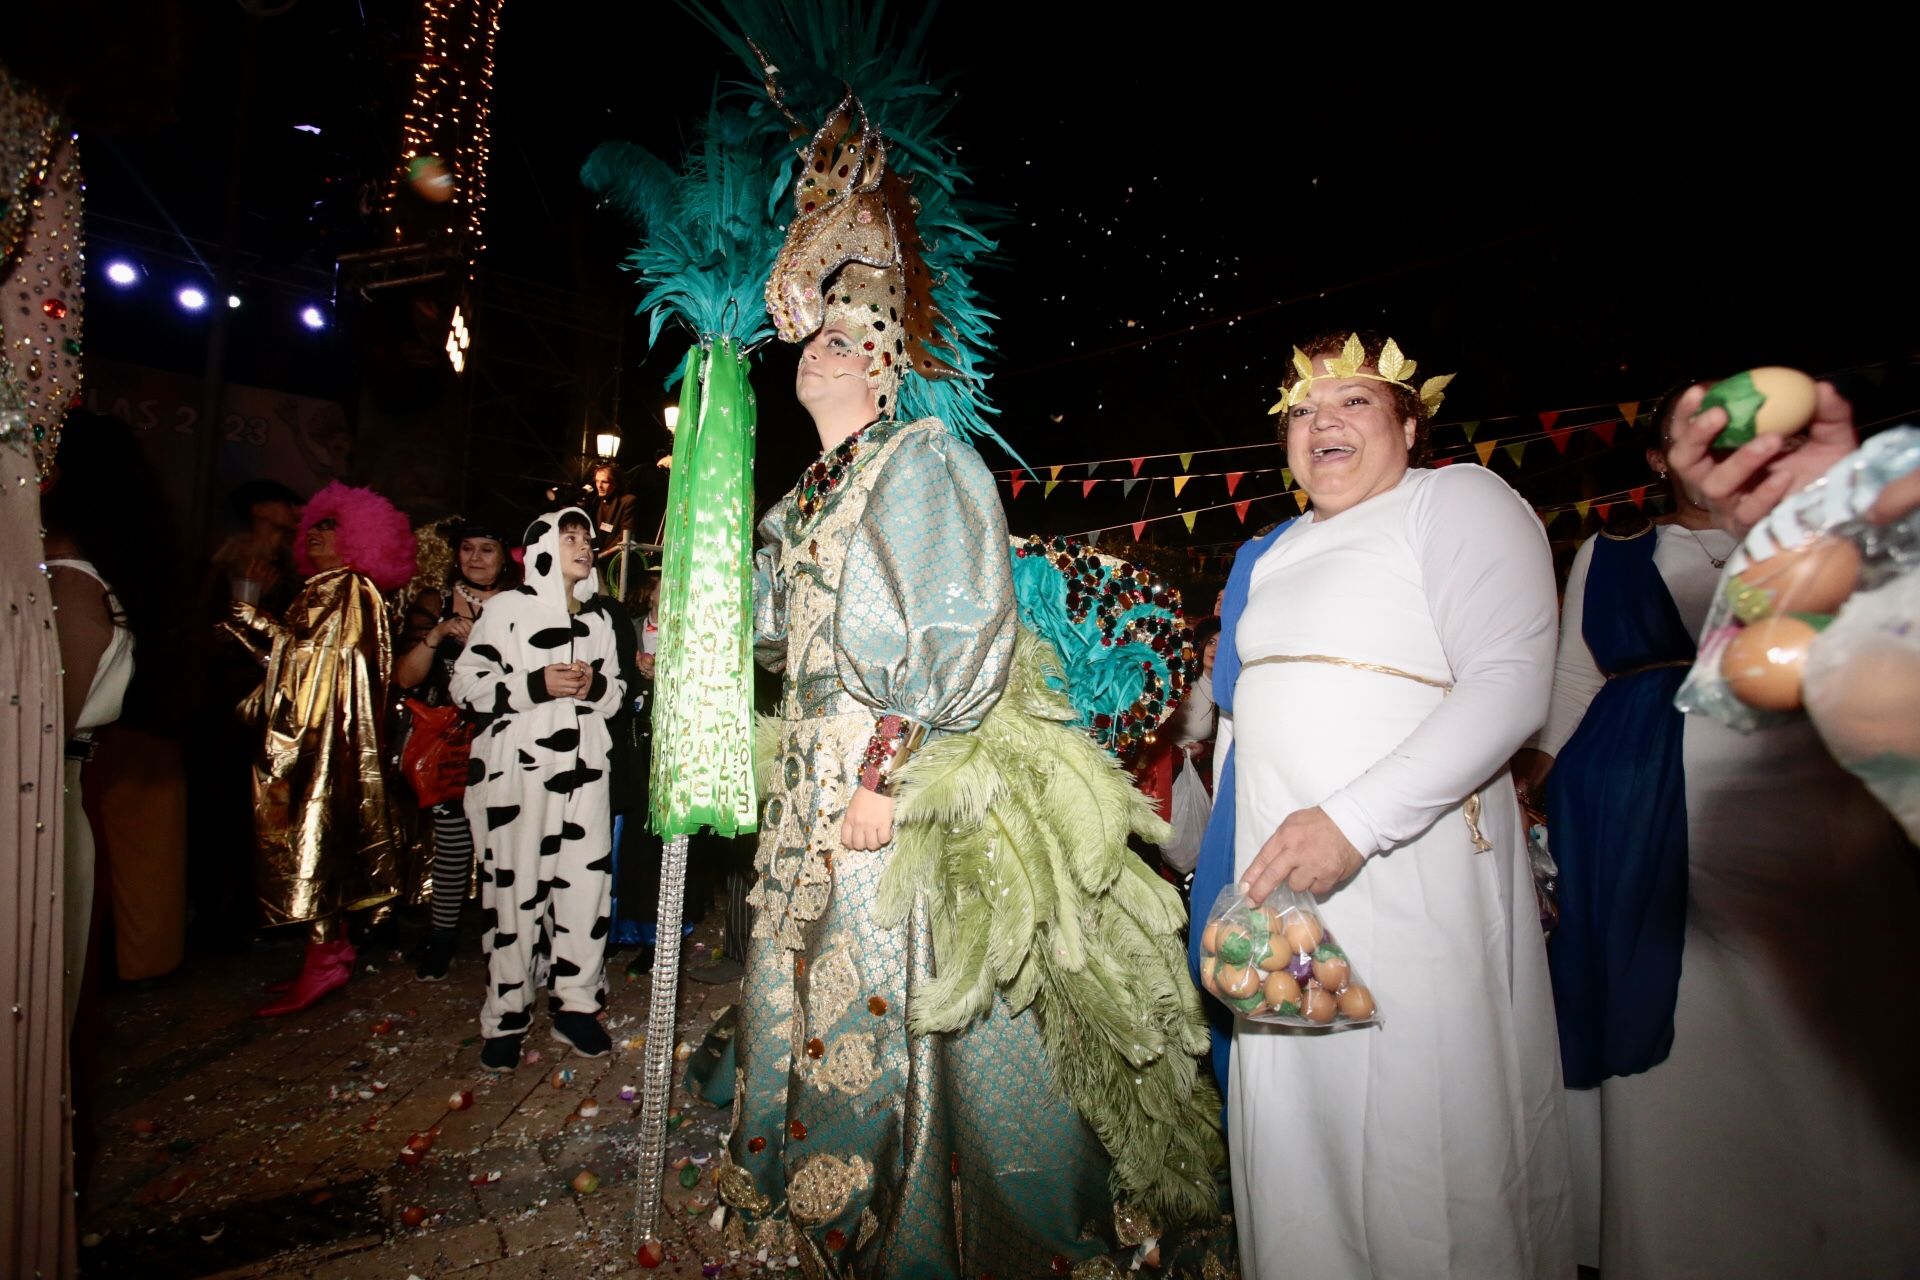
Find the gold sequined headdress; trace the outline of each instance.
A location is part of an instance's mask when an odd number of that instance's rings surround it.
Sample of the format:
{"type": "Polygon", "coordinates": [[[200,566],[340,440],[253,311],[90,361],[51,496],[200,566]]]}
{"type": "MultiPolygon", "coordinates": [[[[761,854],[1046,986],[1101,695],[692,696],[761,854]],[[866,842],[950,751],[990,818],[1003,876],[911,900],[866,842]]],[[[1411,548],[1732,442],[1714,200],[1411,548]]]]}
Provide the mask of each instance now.
{"type": "Polygon", "coordinates": [[[1450,374],[1428,378],[1416,389],[1413,382],[1417,362],[1407,358],[1392,337],[1385,341],[1372,373],[1364,369],[1367,362],[1364,344],[1358,332],[1348,336],[1339,356],[1325,356],[1327,373],[1315,373],[1312,359],[1295,346],[1292,359],[1294,379],[1284,387],[1282,399],[1270,408],[1269,414],[1278,414],[1299,404],[1315,381],[1322,379],[1361,379],[1379,381],[1415,391],[1429,418],[1437,412],[1444,398],[1444,390],[1456,375],[1450,374]]]}
{"type": "MultiPolygon", "coordinates": [[[[867,374],[883,411],[894,402],[901,377],[909,371],[929,379],[959,378],[960,372],[934,352],[952,345],[935,329],[943,317],[931,297],[933,284],[916,224],[918,204],[902,178],[888,165],[886,140],[870,123],[859,101],[849,91],[801,151],[801,167],[794,194],[796,213],[766,286],[767,307],[782,340],[803,343],[830,321],[844,327],[870,354],[867,374]]],[[[785,109],[769,68],[768,89],[776,105],[785,109]]],[[[806,135],[803,125],[789,114],[796,138],[806,135]]]]}

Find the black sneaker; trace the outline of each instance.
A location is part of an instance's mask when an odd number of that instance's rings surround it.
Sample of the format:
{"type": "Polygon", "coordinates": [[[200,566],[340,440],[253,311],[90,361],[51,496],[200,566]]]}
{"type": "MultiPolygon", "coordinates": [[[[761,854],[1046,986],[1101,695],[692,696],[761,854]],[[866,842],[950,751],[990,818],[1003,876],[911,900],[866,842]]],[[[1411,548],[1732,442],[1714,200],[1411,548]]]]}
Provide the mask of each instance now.
{"type": "Polygon", "coordinates": [[[416,979],[423,982],[437,982],[446,980],[452,959],[457,949],[457,933],[435,929],[431,933],[422,957],[416,967],[416,979]]]}
{"type": "Polygon", "coordinates": [[[648,978],[654,966],[656,950],[654,946],[643,944],[636,955],[629,961],[626,970],[627,980],[631,983],[648,978]]]}
{"type": "Polygon", "coordinates": [[[484,1069],[498,1073],[509,1073],[516,1069],[519,1063],[521,1048],[521,1035],[512,1035],[485,1039],[481,1055],[481,1063],[484,1069]]]}
{"type": "Polygon", "coordinates": [[[579,1057],[594,1058],[605,1056],[611,1051],[612,1043],[608,1034],[597,1018],[589,1014],[574,1012],[561,1012],[552,1017],[552,1035],[554,1040],[569,1045],[579,1057]]]}

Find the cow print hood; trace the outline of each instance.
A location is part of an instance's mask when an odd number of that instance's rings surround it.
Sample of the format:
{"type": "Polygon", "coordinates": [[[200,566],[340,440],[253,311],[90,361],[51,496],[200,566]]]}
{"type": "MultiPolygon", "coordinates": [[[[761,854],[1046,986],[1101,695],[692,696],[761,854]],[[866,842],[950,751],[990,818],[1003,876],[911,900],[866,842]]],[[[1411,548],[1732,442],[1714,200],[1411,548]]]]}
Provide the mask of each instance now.
{"type": "MultiPolygon", "coordinates": [[[[579,516],[591,531],[592,521],[580,507],[567,507],[542,516],[528,526],[524,536],[524,559],[525,581],[517,590],[538,597],[543,605],[549,604],[563,614],[568,612],[564,581],[559,562],[560,520],[569,513],[579,516]]],[[[573,598],[581,604],[589,602],[599,592],[598,571],[594,569],[573,587],[573,598]]]]}

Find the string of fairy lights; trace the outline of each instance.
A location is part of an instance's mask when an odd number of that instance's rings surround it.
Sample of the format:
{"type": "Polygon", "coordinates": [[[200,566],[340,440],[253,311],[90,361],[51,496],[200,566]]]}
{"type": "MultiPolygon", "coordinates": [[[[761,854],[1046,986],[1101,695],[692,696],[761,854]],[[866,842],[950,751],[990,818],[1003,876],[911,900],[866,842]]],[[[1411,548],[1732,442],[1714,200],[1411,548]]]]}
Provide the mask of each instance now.
{"type": "MultiPolygon", "coordinates": [[[[420,165],[438,161],[449,171],[448,196],[431,202],[441,209],[439,224],[427,229],[450,237],[463,235],[468,272],[485,245],[484,223],[495,49],[505,0],[424,0],[413,85],[403,122],[401,153],[385,187],[382,214],[393,216],[404,183],[420,184],[420,165]]],[[[392,219],[395,244],[421,225],[416,219],[392,219]]]]}

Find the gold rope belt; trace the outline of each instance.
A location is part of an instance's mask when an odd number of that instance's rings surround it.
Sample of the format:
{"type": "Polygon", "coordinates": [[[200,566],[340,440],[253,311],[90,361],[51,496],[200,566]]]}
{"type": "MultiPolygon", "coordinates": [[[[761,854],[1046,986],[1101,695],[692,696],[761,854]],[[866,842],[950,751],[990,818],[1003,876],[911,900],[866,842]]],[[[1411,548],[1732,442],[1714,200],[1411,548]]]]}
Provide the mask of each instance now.
{"type": "MultiPolygon", "coordinates": [[[[1273,655],[1247,661],[1242,664],[1242,671],[1256,666],[1301,663],[1328,665],[1385,675],[1410,681],[1448,693],[1453,687],[1451,683],[1423,676],[1391,666],[1319,654],[1273,655]]],[[[1482,807],[1482,796],[1477,791],[1464,800],[1462,811],[1476,852],[1491,851],[1492,845],[1482,834],[1478,821],[1482,807]]]]}
{"type": "Polygon", "coordinates": [[[1689,658],[1656,662],[1630,668],[1619,672],[1607,673],[1605,677],[1609,681],[1637,675],[1656,670],[1682,668],[1691,668],[1694,664],[1694,659],[1689,658]]]}

